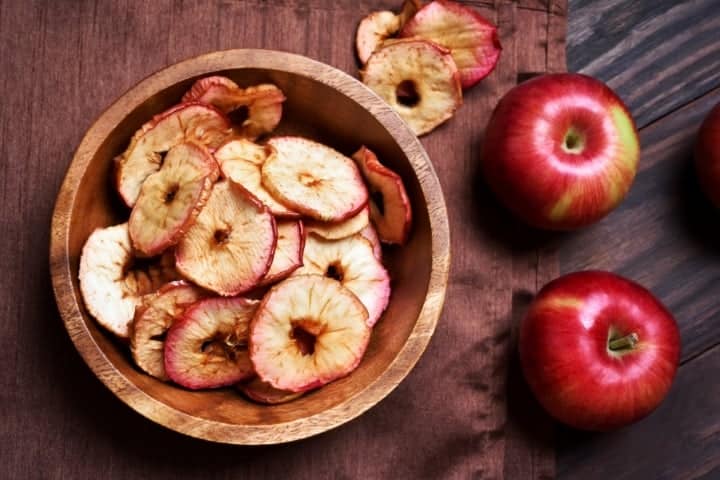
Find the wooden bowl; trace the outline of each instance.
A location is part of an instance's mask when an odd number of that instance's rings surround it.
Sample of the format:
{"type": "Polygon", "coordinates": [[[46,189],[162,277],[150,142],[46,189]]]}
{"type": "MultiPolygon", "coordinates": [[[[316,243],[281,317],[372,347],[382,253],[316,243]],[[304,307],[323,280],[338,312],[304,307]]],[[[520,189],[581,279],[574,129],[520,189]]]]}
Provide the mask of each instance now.
{"type": "Polygon", "coordinates": [[[445,296],[449,266],[449,233],[446,209],[439,182],[427,155],[419,141],[389,106],[357,80],[330,66],[294,54],[263,50],[233,50],[208,54],[170,66],[139,83],[108,108],[85,135],[71,163],[57,199],[52,224],[50,255],[52,280],[58,307],[70,336],[81,355],[99,379],[126,404],[153,421],[187,435],[213,441],[236,444],[266,444],[287,442],[324,432],[357,417],[390,393],[413,367],[425,349],[435,329],[445,296]],[[132,363],[128,348],[98,326],[85,309],[79,292],[78,273],[80,252],[93,229],[126,221],[128,214],[109,183],[112,159],[125,149],[131,136],[146,120],[176,103],[197,78],[212,74],[224,74],[244,86],[269,81],[279,86],[287,97],[278,133],[294,133],[317,139],[348,155],[364,144],[376,152],[383,162],[403,176],[415,216],[410,242],[402,248],[385,249],[385,262],[391,274],[393,289],[390,305],[373,332],[371,341],[360,367],[350,375],[288,404],[267,407],[249,402],[233,389],[193,392],[157,380],[140,372],[132,363]]]}

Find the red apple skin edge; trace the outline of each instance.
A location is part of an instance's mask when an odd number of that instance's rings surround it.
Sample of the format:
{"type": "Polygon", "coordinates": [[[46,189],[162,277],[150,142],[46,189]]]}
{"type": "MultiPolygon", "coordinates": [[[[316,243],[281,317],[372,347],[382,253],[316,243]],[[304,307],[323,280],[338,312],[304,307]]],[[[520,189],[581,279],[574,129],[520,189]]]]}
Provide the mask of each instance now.
{"type": "Polygon", "coordinates": [[[648,290],[629,280],[609,272],[588,271],[568,274],[549,283],[538,294],[521,326],[519,345],[522,368],[527,381],[536,398],[549,414],[561,422],[578,429],[596,431],[610,431],[634,422],[646,416],[658,406],[669,391],[677,369],[680,347],[678,328],[672,315],[648,290]]]}
{"type": "Polygon", "coordinates": [[[717,104],[710,112],[701,126],[695,148],[695,164],[698,177],[701,187],[707,196],[716,207],[720,209],[720,104],[717,104]]]}
{"type": "Polygon", "coordinates": [[[481,159],[485,179],[501,202],[510,210],[530,225],[548,230],[571,230],[596,222],[616,207],[628,192],[637,171],[640,149],[636,125],[628,110],[619,97],[603,83],[585,75],[567,73],[542,75],[522,83],[511,90],[500,100],[487,127],[481,159]]]}

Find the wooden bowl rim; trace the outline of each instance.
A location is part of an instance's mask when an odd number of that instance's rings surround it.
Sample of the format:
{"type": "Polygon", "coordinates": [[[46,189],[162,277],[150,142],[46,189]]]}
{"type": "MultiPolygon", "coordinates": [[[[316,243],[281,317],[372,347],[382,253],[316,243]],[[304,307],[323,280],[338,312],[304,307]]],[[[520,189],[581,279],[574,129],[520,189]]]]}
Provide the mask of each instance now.
{"type": "Polygon", "coordinates": [[[169,66],[149,76],[130,89],[103,112],[88,130],[76,151],[68,169],[57,198],[51,226],[50,265],[53,287],[60,313],[66,328],[79,353],[98,378],[122,401],[147,418],[165,427],[190,436],[217,442],[248,445],[284,443],[312,436],[336,427],[359,416],[386,396],[404,379],[422,355],[434,331],[442,309],[447,286],[450,262],[448,217],[440,183],[426,152],[417,138],[396,113],[378,96],[355,78],[331,66],[297,54],[263,49],[235,49],[204,54],[169,66]],[[193,416],[172,407],[148,395],[114,367],[91,334],[83,318],[73,285],[69,252],[70,223],[76,195],[85,171],[97,150],[110,133],[128,114],[158,91],[187,79],[225,70],[242,68],[280,71],[306,77],[335,89],[369,111],[393,137],[408,158],[417,177],[426,202],[430,223],[432,246],[431,274],[426,297],[416,322],[406,342],[386,370],[362,390],[335,406],[311,416],[284,423],[263,425],[242,425],[225,423],[193,416]]]}

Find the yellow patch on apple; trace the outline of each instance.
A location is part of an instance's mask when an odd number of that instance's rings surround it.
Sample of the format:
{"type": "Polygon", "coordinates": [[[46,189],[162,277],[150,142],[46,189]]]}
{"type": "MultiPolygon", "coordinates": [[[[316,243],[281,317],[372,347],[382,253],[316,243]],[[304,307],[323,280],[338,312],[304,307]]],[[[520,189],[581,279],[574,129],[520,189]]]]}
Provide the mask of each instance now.
{"type": "Polygon", "coordinates": [[[628,169],[633,172],[637,169],[640,147],[635,131],[635,126],[626,112],[622,107],[615,105],[610,108],[610,112],[615,126],[618,132],[623,150],[619,158],[628,169]]]}

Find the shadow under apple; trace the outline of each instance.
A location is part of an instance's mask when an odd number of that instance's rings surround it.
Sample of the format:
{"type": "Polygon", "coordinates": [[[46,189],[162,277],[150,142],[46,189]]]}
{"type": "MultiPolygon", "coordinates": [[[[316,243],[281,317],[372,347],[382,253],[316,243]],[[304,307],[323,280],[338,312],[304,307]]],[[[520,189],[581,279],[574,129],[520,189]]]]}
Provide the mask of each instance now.
{"type": "MultiPolygon", "coordinates": [[[[472,194],[470,200],[473,204],[469,210],[473,212],[472,225],[497,246],[511,249],[515,252],[522,253],[534,250],[551,248],[559,242],[565,234],[564,232],[548,231],[535,228],[526,224],[500,203],[483,177],[481,166],[481,158],[478,158],[470,178],[472,194]]],[[[479,140],[473,151],[482,152],[482,140],[479,140]]]]}
{"type": "Polygon", "coordinates": [[[679,162],[677,171],[673,181],[674,185],[676,204],[672,215],[674,219],[687,234],[689,239],[699,248],[716,256],[720,254],[720,210],[713,205],[701,189],[691,154],[689,154],[685,162],[679,162]]]}

